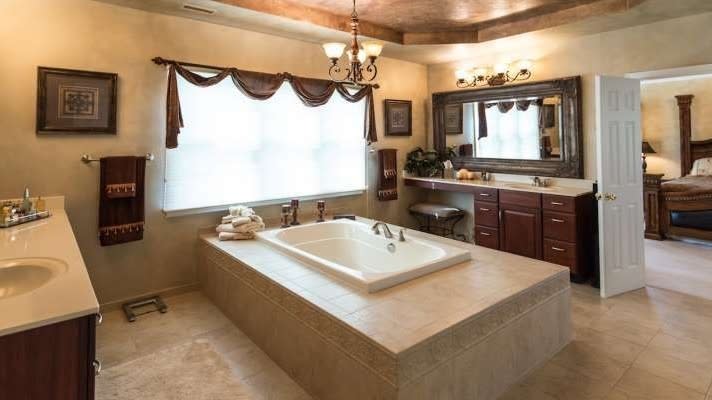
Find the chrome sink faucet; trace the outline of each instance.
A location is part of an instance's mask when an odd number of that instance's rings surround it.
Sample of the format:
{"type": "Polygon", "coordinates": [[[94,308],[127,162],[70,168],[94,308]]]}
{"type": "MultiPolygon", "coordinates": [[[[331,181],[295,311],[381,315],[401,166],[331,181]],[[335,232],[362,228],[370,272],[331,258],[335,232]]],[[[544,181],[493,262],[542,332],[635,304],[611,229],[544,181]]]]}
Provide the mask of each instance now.
{"type": "Polygon", "coordinates": [[[549,182],[549,180],[547,179],[543,179],[537,176],[536,176],[532,178],[532,186],[537,187],[544,187],[548,186],[549,182]]]}
{"type": "Polygon", "coordinates": [[[388,226],[385,222],[378,221],[372,226],[372,230],[376,235],[380,234],[379,227],[380,226],[378,225],[383,226],[384,236],[389,239],[393,238],[393,235],[388,226]]]}

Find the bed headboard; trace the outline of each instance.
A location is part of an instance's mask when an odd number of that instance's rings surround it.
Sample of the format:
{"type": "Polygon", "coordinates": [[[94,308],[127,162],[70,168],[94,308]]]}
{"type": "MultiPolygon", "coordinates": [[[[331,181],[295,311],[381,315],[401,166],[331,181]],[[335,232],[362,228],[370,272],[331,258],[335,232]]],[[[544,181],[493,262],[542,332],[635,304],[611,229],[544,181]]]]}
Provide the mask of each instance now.
{"type": "Polygon", "coordinates": [[[698,159],[712,157],[712,139],[696,141],[691,140],[692,131],[691,130],[691,105],[694,95],[677,95],[676,98],[679,109],[679,113],[681,164],[681,176],[685,176],[689,174],[691,170],[693,162],[698,159]]]}

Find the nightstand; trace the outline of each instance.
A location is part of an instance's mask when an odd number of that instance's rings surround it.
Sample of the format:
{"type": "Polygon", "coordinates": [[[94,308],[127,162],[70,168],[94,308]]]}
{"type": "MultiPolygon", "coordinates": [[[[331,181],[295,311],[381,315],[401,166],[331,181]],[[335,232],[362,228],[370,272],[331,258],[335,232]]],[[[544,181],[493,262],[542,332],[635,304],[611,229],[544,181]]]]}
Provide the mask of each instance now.
{"type": "Polygon", "coordinates": [[[645,237],[649,239],[662,240],[661,228],[659,219],[660,199],[660,191],[663,174],[648,174],[644,174],[643,185],[644,216],[645,222],[645,237]]]}

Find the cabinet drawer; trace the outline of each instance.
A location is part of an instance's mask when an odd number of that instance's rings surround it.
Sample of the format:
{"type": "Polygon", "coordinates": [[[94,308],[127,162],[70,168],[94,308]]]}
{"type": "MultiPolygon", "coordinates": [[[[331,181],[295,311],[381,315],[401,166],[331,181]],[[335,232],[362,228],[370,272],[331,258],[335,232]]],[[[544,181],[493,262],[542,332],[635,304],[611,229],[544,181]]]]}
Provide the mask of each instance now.
{"type": "Polygon", "coordinates": [[[476,187],[474,191],[474,200],[484,201],[497,202],[498,200],[498,190],[494,188],[490,188],[476,187]]]}
{"type": "Polygon", "coordinates": [[[529,208],[533,208],[537,209],[541,208],[541,196],[539,193],[535,193],[520,191],[504,190],[500,190],[499,197],[499,202],[502,204],[510,204],[529,208]]]}
{"type": "Polygon", "coordinates": [[[499,212],[498,205],[494,203],[475,201],[474,206],[474,216],[475,224],[488,227],[497,228],[499,227],[499,212]]]}
{"type": "Polygon", "coordinates": [[[544,261],[566,266],[572,269],[576,267],[576,253],[577,249],[575,244],[548,239],[544,239],[543,244],[543,257],[544,261]]]}
{"type": "Polygon", "coordinates": [[[571,213],[575,213],[575,204],[576,198],[574,197],[545,194],[542,198],[542,205],[543,209],[547,210],[564,212],[571,213]]]}
{"type": "Polygon", "coordinates": [[[476,225],[474,230],[475,242],[477,245],[486,247],[494,249],[499,249],[499,233],[498,229],[476,225]]]}
{"type": "Polygon", "coordinates": [[[569,242],[576,242],[576,216],[573,214],[562,213],[549,211],[543,211],[543,232],[544,238],[552,239],[569,242]]]}

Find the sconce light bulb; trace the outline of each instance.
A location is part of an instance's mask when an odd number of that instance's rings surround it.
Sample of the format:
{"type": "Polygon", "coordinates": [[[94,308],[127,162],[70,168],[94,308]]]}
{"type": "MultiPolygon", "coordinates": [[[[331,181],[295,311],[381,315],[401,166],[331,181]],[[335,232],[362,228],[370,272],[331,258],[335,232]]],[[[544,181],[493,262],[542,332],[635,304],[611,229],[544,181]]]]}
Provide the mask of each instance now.
{"type": "Polygon", "coordinates": [[[533,63],[532,61],[527,59],[523,59],[518,62],[518,67],[520,71],[529,71],[532,69],[533,63]]]}
{"type": "Polygon", "coordinates": [[[499,63],[494,66],[494,72],[499,75],[507,73],[508,69],[509,69],[509,65],[505,63],[499,63]]]}

